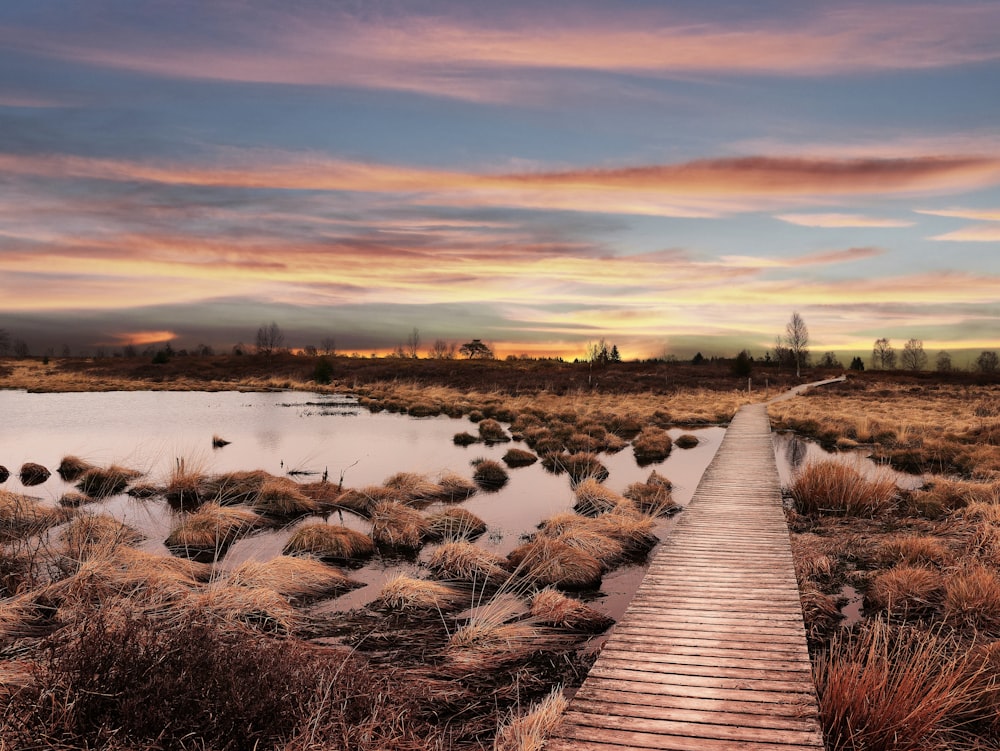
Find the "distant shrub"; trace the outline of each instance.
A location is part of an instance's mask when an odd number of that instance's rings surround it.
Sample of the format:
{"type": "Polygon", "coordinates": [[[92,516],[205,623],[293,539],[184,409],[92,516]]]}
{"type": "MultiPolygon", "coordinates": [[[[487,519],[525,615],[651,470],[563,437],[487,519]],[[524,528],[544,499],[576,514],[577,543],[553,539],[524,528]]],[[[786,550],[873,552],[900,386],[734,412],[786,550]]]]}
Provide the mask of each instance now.
{"type": "Polygon", "coordinates": [[[334,370],[332,362],[325,356],[319,358],[314,368],[313,379],[317,384],[326,385],[330,384],[333,378],[334,370]]]}

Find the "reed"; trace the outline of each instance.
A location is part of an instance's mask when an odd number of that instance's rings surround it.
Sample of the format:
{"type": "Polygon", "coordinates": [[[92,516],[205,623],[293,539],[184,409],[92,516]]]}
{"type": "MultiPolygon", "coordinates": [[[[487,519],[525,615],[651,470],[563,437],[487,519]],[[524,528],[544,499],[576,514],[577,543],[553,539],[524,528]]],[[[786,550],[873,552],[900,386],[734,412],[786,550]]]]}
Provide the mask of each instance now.
{"type": "Polygon", "coordinates": [[[242,507],[229,507],[212,503],[203,505],[196,511],[189,514],[166,538],[165,545],[172,553],[205,562],[221,558],[235,540],[260,526],[261,518],[257,513],[250,509],[242,507]]]}
{"type": "Polygon", "coordinates": [[[433,514],[427,517],[428,531],[433,538],[445,540],[474,539],[487,532],[487,524],[476,515],[463,508],[449,508],[433,514]]]}
{"type": "Polygon", "coordinates": [[[289,555],[312,555],[324,561],[339,563],[357,564],[372,556],[375,551],[375,545],[369,536],[346,527],[317,522],[302,525],[295,530],[285,544],[283,552],[289,555]]]}
{"type": "Polygon", "coordinates": [[[578,632],[596,634],[604,631],[614,624],[614,619],[577,599],[568,596],[552,588],[545,588],[535,594],[531,602],[530,615],[542,624],[578,632]]]}
{"type": "Polygon", "coordinates": [[[383,587],[378,597],[373,604],[377,609],[408,612],[445,611],[457,609],[468,603],[470,595],[467,591],[438,582],[414,578],[404,574],[399,574],[388,581],[383,587]]]}
{"type": "Polygon", "coordinates": [[[372,520],[371,539],[379,549],[396,552],[407,553],[417,552],[430,534],[430,526],[427,520],[416,510],[392,501],[378,503],[372,510],[372,520]]]}
{"type": "Polygon", "coordinates": [[[870,517],[889,511],[898,493],[894,480],[886,474],[880,474],[869,480],[856,468],[839,461],[826,460],[808,464],[796,475],[789,489],[795,504],[795,511],[802,514],[816,514],[820,513],[870,517]]]}
{"type": "Polygon", "coordinates": [[[228,584],[254,589],[261,588],[271,589],[292,601],[305,601],[337,596],[363,585],[350,579],[339,571],[317,560],[301,557],[281,555],[264,562],[248,561],[240,565],[228,575],[228,584]]]}
{"type": "Polygon", "coordinates": [[[855,634],[846,633],[835,638],[829,650],[819,655],[813,668],[826,744],[829,751],[943,751],[953,747],[949,735],[975,704],[977,678],[968,668],[967,656],[946,638],[911,627],[896,628],[877,618],[855,634]]]}

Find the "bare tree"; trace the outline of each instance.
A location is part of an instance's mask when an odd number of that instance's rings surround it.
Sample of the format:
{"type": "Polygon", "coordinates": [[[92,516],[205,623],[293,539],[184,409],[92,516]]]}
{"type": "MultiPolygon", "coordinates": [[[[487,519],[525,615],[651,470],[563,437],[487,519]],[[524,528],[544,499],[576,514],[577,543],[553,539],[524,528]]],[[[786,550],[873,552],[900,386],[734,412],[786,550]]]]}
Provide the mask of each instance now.
{"type": "Polygon", "coordinates": [[[894,349],[891,345],[889,339],[883,337],[876,340],[873,346],[872,357],[872,369],[894,369],[896,364],[896,353],[894,349]]]}
{"type": "Polygon", "coordinates": [[[138,356],[138,352],[136,346],[130,341],[122,347],[122,357],[127,358],[135,358],[138,356]]]}
{"type": "Polygon", "coordinates": [[[30,356],[30,350],[29,346],[25,340],[20,338],[15,338],[13,341],[12,350],[15,357],[20,358],[26,358],[30,356]]]}
{"type": "Polygon", "coordinates": [[[978,357],[975,362],[976,369],[981,372],[986,373],[995,373],[1000,367],[1000,359],[995,351],[983,351],[978,357]]]}
{"type": "Polygon", "coordinates": [[[330,336],[325,336],[320,343],[320,348],[323,354],[327,356],[336,356],[336,345],[334,337],[330,336]]]}
{"type": "Polygon", "coordinates": [[[419,353],[420,337],[418,329],[414,327],[411,333],[407,336],[405,353],[407,357],[415,359],[419,357],[419,353]]]}
{"type": "Polygon", "coordinates": [[[283,332],[277,323],[273,321],[269,325],[264,324],[257,330],[255,344],[257,353],[268,356],[281,351],[284,347],[285,338],[283,332]]]}
{"type": "Polygon", "coordinates": [[[792,317],[786,325],[785,342],[789,352],[794,361],[796,369],[796,377],[800,377],[802,368],[808,364],[809,356],[808,344],[809,340],[808,330],[804,321],[798,312],[793,312],[792,317]]]}
{"type": "Polygon", "coordinates": [[[952,358],[949,352],[945,351],[939,351],[936,357],[936,370],[943,373],[950,372],[953,367],[952,358]]]}
{"type": "Polygon", "coordinates": [[[450,360],[455,358],[457,347],[453,342],[449,342],[443,339],[436,339],[428,353],[428,357],[432,359],[450,360]]]}
{"type": "Polygon", "coordinates": [[[842,368],[843,366],[833,351],[828,351],[821,357],[818,363],[818,367],[825,368],[842,368]]]}
{"type": "Polygon", "coordinates": [[[912,338],[905,343],[901,356],[901,364],[903,369],[915,371],[921,370],[926,366],[927,360],[927,356],[923,348],[923,341],[912,338]]]}
{"type": "Polygon", "coordinates": [[[0,329],[0,356],[5,356],[9,353],[11,346],[11,338],[6,329],[0,329]]]}

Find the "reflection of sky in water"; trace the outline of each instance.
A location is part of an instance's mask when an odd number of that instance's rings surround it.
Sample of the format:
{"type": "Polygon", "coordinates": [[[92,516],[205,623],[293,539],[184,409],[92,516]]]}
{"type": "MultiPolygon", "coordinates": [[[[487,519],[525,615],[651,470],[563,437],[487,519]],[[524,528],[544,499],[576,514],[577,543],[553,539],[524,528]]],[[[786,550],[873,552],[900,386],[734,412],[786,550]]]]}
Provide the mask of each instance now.
{"type": "MultiPolygon", "coordinates": [[[[476,432],[476,426],[465,418],[415,418],[389,413],[369,413],[336,396],[282,392],[131,392],[42,394],[0,390],[0,463],[15,471],[28,460],[50,467],[54,476],[41,486],[24,489],[15,474],[2,487],[55,501],[72,488],[53,473],[63,457],[72,453],[96,464],[118,463],[145,470],[152,481],[163,481],[179,460],[206,473],[260,468],[277,475],[293,470],[318,473],[298,478],[310,482],[326,471],[335,484],[343,474],[345,488],[379,484],[395,472],[412,471],[435,477],[447,470],[471,478],[470,460],[480,456],[498,460],[514,444],[456,446],[451,438],[460,431],[476,432]],[[218,451],[211,448],[213,434],[232,442],[218,451]]],[[[490,529],[476,544],[505,556],[544,519],[572,508],[575,499],[567,475],[552,475],[538,464],[510,470],[510,482],[498,493],[478,493],[461,505],[485,520],[490,529]]],[[[674,438],[685,432],[697,435],[701,442],[695,449],[674,449],[666,461],[639,468],[630,449],[600,457],[611,473],[605,485],[620,493],[632,482],[645,480],[654,468],[675,483],[674,498],[686,505],[725,433],[715,428],[670,431],[674,438]]],[[[162,500],[136,501],[124,495],[89,505],[92,510],[106,510],[147,534],[146,549],[167,554],[162,543],[177,518],[162,500]]],[[[249,559],[263,560],[278,555],[295,525],[317,521],[315,517],[291,523],[288,528],[261,532],[234,544],[220,564],[226,569],[249,559]]],[[[350,575],[371,585],[337,599],[336,607],[354,607],[376,596],[383,581],[401,570],[414,571],[415,563],[377,560],[350,575]]],[[[606,576],[601,608],[620,615],[645,570],[634,565],[606,576]]],[[[370,522],[347,513],[332,515],[328,521],[369,532],[370,522]]],[[[662,538],[673,524],[665,519],[658,528],[662,538]]],[[[429,558],[434,546],[426,546],[419,559],[429,558]]],[[[438,505],[424,509],[427,514],[444,507],[438,505]]]]}
{"type": "Polygon", "coordinates": [[[922,476],[896,471],[887,465],[877,464],[870,459],[871,450],[865,447],[832,452],[828,452],[815,442],[804,439],[790,432],[772,433],[780,481],[783,487],[788,487],[793,480],[796,471],[812,463],[830,460],[842,461],[868,475],[876,473],[889,473],[894,477],[898,486],[907,489],[915,489],[921,487],[924,483],[922,476]]]}

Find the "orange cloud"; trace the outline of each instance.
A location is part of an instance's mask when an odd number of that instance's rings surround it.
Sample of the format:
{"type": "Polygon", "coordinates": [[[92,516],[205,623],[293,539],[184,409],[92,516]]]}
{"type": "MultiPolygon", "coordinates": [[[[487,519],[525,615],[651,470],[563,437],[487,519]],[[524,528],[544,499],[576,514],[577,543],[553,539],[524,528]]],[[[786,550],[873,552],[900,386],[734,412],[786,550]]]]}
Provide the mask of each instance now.
{"type": "Polygon", "coordinates": [[[820,214],[787,214],[775,215],[774,218],[784,222],[801,226],[821,228],[898,228],[914,226],[914,222],[902,220],[879,218],[873,218],[855,214],[831,213],[822,213],[820,214]]]}
{"type": "Polygon", "coordinates": [[[119,24],[89,38],[84,32],[41,35],[17,26],[0,29],[0,39],[5,47],[89,64],[172,77],[302,85],[325,85],[404,90],[480,101],[515,100],[537,81],[523,71],[570,70],[620,72],[658,77],[695,73],[813,76],[887,70],[934,68],[997,60],[1000,55],[996,29],[1000,27],[1000,11],[992,4],[909,5],[904,13],[882,5],[820,8],[786,17],[728,23],[699,21],[668,10],[603,12],[585,11],[557,15],[540,7],[530,18],[501,13],[487,24],[442,17],[373,14],[365,18],[334,11],[256,13],[242,26],[211,34],[176,37],[119,24]]]}
{"type": "Polygon", "coordinates": [[[284,153],[245,151],[228,154],[229,162],[214,167],[69,156],[36,156],[0,155],[0,170],[12,174],[166,184],[258,189],[350,191],[365,193],[407,194],[412,204],[549,209],[691,217],[708,217],[781,205],[822,202],[837,196],[908,194],[972,189],[1000,183],[1000,158],[971,156],[894,159],[818,159],[755,157],[703,160],[674,164],[616,168],[521,172],[464,172],[394,165],[370,164],[284,153]]]}
{"type": "Polygon", "coordinates": [[[170,341],[176,338],[176,334],[172,331],[165,330],[161,331],[143,331],[127,332],[111,334],[116,343],[122,345],[129,344],[140,346],[170,341]]]}
{"type": "Polygon", "coordinates": [[[884,249],[873,247],[855,247],[839,250],[828,251],[788,258],[765,258],[746,256],[723,256],[722,260],[727,263],[736,263],[755,268],[790,268],[843,263],[875,257],[885,253],[884,249]]]}
{"type": "Polygon", "coordinates": [[[969,227],[930,237],[929,239],[937,241],[968,242],[1000,242],[1000,225],[993,224],[987,225],[980,225],[969,227]]]}

